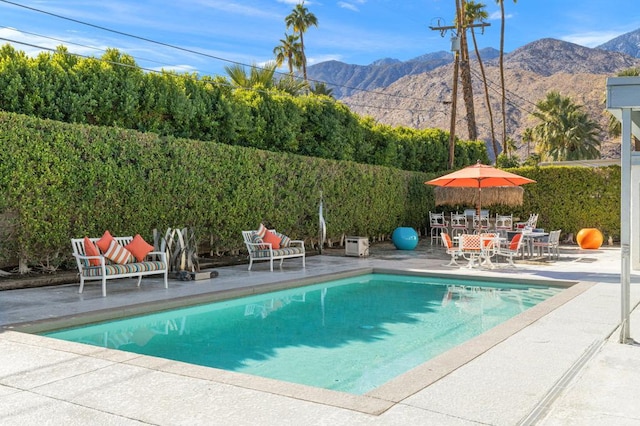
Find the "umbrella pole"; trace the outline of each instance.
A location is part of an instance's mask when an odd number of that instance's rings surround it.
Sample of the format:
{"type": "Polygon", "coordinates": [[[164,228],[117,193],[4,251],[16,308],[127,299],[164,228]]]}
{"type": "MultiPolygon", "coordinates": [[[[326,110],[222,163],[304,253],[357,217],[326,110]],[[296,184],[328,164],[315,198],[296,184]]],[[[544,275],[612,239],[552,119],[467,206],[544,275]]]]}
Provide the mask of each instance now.
{"type": "Polygon", "coordinates": [[[481,219],[481,201],[482,191],[481,187],[478,187],[478,200],[476,210],[476,214],[478,218],[477,230],[479,234],[480,232],[482,227],[480,217],[481,219]]]}

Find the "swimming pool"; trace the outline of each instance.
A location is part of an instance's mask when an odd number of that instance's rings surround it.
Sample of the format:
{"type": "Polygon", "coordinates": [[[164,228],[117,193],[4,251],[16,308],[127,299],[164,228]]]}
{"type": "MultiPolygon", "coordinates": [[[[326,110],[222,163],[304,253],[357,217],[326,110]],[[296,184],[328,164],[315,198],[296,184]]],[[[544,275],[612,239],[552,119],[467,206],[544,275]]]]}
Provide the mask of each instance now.
{"type": "Polygon", "coordinates": [[[381,274],[368,274],[294,289],[230,300],[51,332],[42,333],[50,337],[159,357],[355,394],[364,394],[399,375],[501,323],[561,291],[557,288],[534,285],[511,285],[470,281],[464,278],[444,278],[381,274]]]}

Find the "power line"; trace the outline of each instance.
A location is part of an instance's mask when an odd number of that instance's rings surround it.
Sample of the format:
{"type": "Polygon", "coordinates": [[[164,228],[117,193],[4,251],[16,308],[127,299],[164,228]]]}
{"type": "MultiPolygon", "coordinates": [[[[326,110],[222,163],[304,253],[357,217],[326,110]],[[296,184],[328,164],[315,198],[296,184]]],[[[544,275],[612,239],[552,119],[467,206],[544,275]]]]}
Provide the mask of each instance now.
{"type": "MultiPolygon", "coordinates": [[[[35,12],[44,14],[61,19],[105,31],[139,40],[193,54],[237,65],[258,69],[265,69],[256,65],[250,65],[191,49],[163,42],[117,30],[67,17],[40,9],[5,0],[0,0],[1,2],[26,9],[35,12]]],[[[346,89],[356,91],[381,95],[383,96],[431,102],[440,102],[440,101],[393,94],[372,90],[336,84],[314,79],[308,79],[308,81],[346,89]]],[[[277,71],[274,73],[285,76],[289,76],[288,73],[277,71]]]]}

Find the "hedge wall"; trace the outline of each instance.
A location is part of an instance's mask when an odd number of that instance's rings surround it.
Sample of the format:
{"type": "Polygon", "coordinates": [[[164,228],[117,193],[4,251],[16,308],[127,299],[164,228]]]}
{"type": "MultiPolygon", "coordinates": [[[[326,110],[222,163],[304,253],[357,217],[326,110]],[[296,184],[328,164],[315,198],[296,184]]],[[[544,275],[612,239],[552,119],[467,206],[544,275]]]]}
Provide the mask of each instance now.
{"type": "MultiPolygon", "coordinates": [[[[118,235],[139,233],[151,241],[152,230],[186,226],[194,228],[200,241],[218,251],[243,249],[240,230],[255,228],[261,221],[295,237],[314,242],[318,229],[318,205],[321,190],[324,198],[324,214],[330,238],[337,240],[344,235],[387,236],[398,226],[411,226],[421,230],[426,228],[428,212],[434,209],[432,188],[422,183],[435,175],[345,161],[329,160],[216,143],[166,137],[115,128],[67,124],[8,113],[0,113],[0,255],[5,263],[16,259],[30,265],[60,263],[70,259],[70,238],[87,235],[99,237],[106,228],[118,235]]],[[[617,240],[620,234],[620,167],[612,166],[603,168],[566,167],[518,168],[510,171],[535,179],[538,183],[525,185],[524,205],[516,208],[501,206],[491,208],[492,214],[510,212],[525,219],[531,211],[539,213],[539,227],[575,233],[583,227],[596,227],[617,240]]]]}
{"type": "Polygon", "coordinates": [[[432,190],[423,184],[431,175],[345,161],[327,160],[216,143],[164,137],[114,128],[67,124],[0,112],[0,189],[3,195],[0,205],[0,214],[12,220],[11,234],[1,240],[0,254],[5,260],[19,258],[23,264],[61,262],[70,258],[70,238],[86,236],[99,236],[107,228],[115,235],[140,234],[149,241],[154,228],[164,231],[168,227],[193,227],[201,242],[212,242],[218,251],[242,249],[241,229],[254,229],[261,221],[297,238],[311,239],[317,236],[319,195],[322,190],[324,201],[324,214],[329,234],[334,240],[345,234],[370,235],[388,235],[399,225],[424,228],[429,207],[433,204],[432,190]]]}

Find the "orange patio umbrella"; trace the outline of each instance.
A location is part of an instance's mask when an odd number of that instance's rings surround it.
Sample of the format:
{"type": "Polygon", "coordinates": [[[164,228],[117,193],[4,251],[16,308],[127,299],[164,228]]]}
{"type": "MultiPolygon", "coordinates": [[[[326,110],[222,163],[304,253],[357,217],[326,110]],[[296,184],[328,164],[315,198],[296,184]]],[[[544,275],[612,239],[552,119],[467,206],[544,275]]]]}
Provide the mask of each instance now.
{"type": "Polygon", "coordinates": [[[487,165],[481,164],[478,160],[478,163],[429,181],[424,183],[427,184],[442,187],[457,187],[478,188],[478,200],[477,211],[479,215],[481,208],[481,188],[518,186],[529,183],[535,183],[534,180],[487,165]]]}

